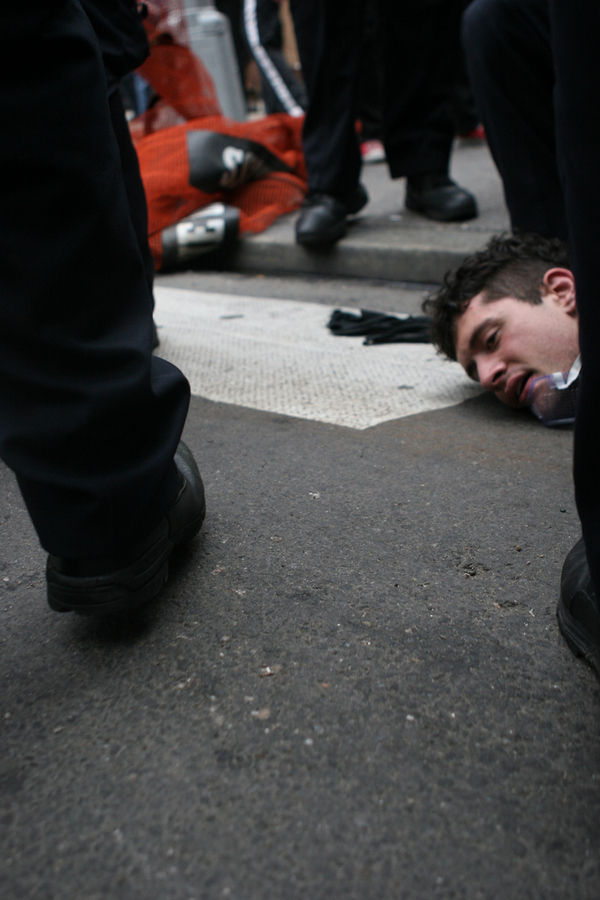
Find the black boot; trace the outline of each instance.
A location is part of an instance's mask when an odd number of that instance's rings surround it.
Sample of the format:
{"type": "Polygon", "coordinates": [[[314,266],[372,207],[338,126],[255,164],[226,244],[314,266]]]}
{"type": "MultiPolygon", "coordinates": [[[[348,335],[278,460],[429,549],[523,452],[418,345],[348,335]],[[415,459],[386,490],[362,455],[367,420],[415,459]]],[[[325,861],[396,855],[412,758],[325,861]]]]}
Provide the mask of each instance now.
{"type": "Polygon", "coordinates": [[[592,584],[583,538],[580,539],[568,554],[563,565],[561,577],[561,592],[557,610],[557,615],[559,628],[573,653],[584,658],[594,669],[600,680],[600,605],[592,584]]]}
{"type": "Polygon", "coordinates": [[[368,195],[362,184],[358,184],[352,192],[342,200],[327,193],[312,193],[307,196],[296,224],[296,242],[304,246],[317,246],[330,245],[336,242],[347,233],[347,216],[356,214],[368,203],[368,195]]]}
{"type": "Polygon", "coordinates": [[[47,563],[47,596],[50,607],[59,612],[75,611],[80,613],[101,615],[128,612],[146,604],[160,593],[168,577],[169,559],[175,547],[192,539],[200,529],[205,515],[205,500],[202,480],[191,452],[184,443],[180,442],[174,460],[181,479],[181,485],[177,496],[159,524],[151,532],[141,536],[134,546],[125,549],[118,559],[86,560],[68,560],[49,555],[47,563]]]}
{"type": "Polygon", "coordinates": [[[477,204],[475,198],[471,193],[457,185],[445,172],[440,173],[428,173],[408,176],[407,183],[405,204],[408,209],[419,213],[433,220],[445,222],[465,221],[474,218],[478,215],[477,204]]]}

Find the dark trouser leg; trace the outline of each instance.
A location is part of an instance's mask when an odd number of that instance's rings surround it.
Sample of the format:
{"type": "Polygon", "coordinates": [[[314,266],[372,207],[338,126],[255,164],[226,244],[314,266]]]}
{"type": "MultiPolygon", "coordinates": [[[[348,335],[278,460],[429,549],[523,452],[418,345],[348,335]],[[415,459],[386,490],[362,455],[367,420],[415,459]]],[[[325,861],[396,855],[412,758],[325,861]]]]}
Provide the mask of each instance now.
{"type": "Polygon", "coordinates": [[[179,480],[172,460],[186,415],[189,387],[180,372],[165,361],[151,359],[151,298],[131,218],[121,171],[119,151],[111,126],[105,78],[97,41],[76,0],[33,0],[23,9],[11,6],[0,17],[0,117],[11,125],[0,144],[0,166],[6,174],[0,216],[3,261],[0,279],[0,455],[14,471],[43,547],[55,555],[74,558],[115,555],[158,521],[177,492],[179,480]],[[14,54],[14,46],[27,46],[27,54],[14,54]]]}
{"type": "Polygon", "coordinates": [[[561,187],[556,162],[552,92],[554,83],[547,0],[474,0],[463,16],[462,34],[471,84],[493,157],[502,179],[513,230],[528,231],[565,238],[567,233],[561,187]]]}
{"type": "Polygon", "coordinates": [[[303,134],[303,146],[307,165],[309,192],[324,192],[343,199],[355,188],[360,174],[361,160],[355,126],[356,121],[358,64],[361,42],[362,0],[334,0],[324,3],[319,0],[292,0],[291,7],[299,53],[308,97],[308,105],[303,134]]]}
{"type": "MultiPolygon", "coordinates": [[[[454,86],[452,101],[452,111],[455,133],[462,136],[467,135],[475,129],[480,123],[480,118],[476,106],[467,71],[464,53],[461,45],[460,57],[457,68],[457,75],[454,86]]],[[[461,0],[460,8],[463,12],[472,0],[461,0]]]]}
{"type": "Polygon", "coordinates": [[[360,73],[358,89],[358,116],[362,124],[361,140],[381,140],[383,132],[383,71],[381,53],[378,0],[367,0],[364,11],[363,34],[360,62],[360,73]]]}
{"type": "Polygon", "coordinates": [[[563,181],[570,242],[577,287],[577,303],[580,320],[580,341],[583,363],[578,410],[575,429],[575,461],[574,472],[577,503],[596,596],[600,598],[600,480],[598,476],[598,462],[600,458],[600,306],[598,300],[597,256],[600,239],[600,173],[598,167],[600,152],[600,111],[597,101],[600,84],[600,59],[596,50],[600,33],[600,6],[581,0],[551,0],[552,39],[557,78],[555,97],[558,160],[563,181]]]}
{"type": "Polygon", "coordinates": [[[111,90],[109,98],[109,104],[112,124],[119,148],[122,172],[129,205],[131,219],[143,263],[149,289],[152,295],[154,278],[154,264],[148,241],[148,224],[147,205],[144,187],[141,176],[137,154],[133,145],[119,89],[111,90]]]}
{"type": "Polygon", "coordinates": [[[391,178],[430,172],[447,171],[454,132],[452,113],[452,87],[459,63],[459,25],[460,3],[455,0],[380,0],[380,12],[384,74],[384,141],[391,178]]]}

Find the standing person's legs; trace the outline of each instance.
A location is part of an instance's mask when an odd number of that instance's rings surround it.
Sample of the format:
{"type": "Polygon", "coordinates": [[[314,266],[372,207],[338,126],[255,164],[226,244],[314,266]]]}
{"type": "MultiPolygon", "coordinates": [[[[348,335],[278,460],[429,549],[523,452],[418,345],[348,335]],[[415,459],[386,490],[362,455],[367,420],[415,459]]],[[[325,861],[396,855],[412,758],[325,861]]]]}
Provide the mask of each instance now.
{"type": "Polygon", "coordinates": [[[598,474],[600,454],[600,310],[597,285],[597,255],[600,238],[600,173],[598,169],[600,150],[600,111],[597,100],[600,83],[600,59],[597,53],[597,44],[600,37],[600,7],[585,0],[550,0],[551,30],[556,79],[555,102],[557,149],[559,168],[562,177],[573,269],[576,277],[582,366],[575,431],[574,475],[577,504],[582,526],[584,544],[575,547],[565,560],[558,613],[561,630],[574,650],[585,655],[600,675],[600,481],[598,474]]]}
{"type": "Polygon", "coordinates": [[[144,263],[148,284],[153,291],[154,265],[148,241],[147,205],[138,160],[125,114],[121,92],[121,82],[147,59],[150,51],[141,13],[133,3],[106,4],[103,0],[80,0],[82,9],[92,25],[101,50],[107,80],[111,121],[120,152],[121,165],[132,221],[144,263]]]}
{"type": "Polygon", "coordinates": [[[361,33],[361,0],[334,0],[324,3],[319,0],[292,0],[291,7],[298,48],[308,99],[308,104],[303,134],[303,144],[308,172],[308,192],[324,192],[342,199],[357,185],[360,170],[360,156],[356,131],[357,85],[358,61],[361,33]]]}
{"type": "Polygon", "coordinates": [[[282,44],[283,39],[281,23],[279,16],[279,3],[275,0],[243,0],[243,28],[249,48],[259,68],[261,78],[262,96],[267,114],[283,112],[296,117],[303,115],[307,103],[306,92],[303,84],[289,66],[283,53],[282,44]]]}
{"type": "MultiPolygon", "coordinates": [[[[0,211],[3,258],[0,297],[0,381],[0,455],[13,470],[43,547],[55,558],[54,571],[71,589],[74,609],[95,593],[85,573],[92,573],[97,587],[108,586],[117,565],[126,571],[142,541],[176,507],[185,483],[174,458],[187,410],[190,389],[184,376],[166,361],[151,358],[151,296],[130,215],[117,144],[111,125],[105,76],[96,37],[77,0],[31,0],[25,15],[20,9],[2,12],[0,35],[0,116],[12,125],[0,145],[0,165],[7,174],[0,211]],[[14,54],[14,47],[27,44],[28,54],[14,54]]],[[[151,589],[142,576],[135,588],[127,581],[118,603],[143,601],[160,587],[152,549],[145,572],[154,580],[151,589]]],[[[160,534],[155,551],[168,557],[171,538],[160,534]]],[[[198,487],[195,518],[202,520],[198,487]]]]}
{"type": "Polygon", "coordinates": [[[367,201],[366,193],[358,184],[361,166],[361,159],[356,128],[358,67],[361,39],[363,0],[334,0],[324,3],[319,0],[292,0],[291,7],[300,59],[308,98],[303,134],[303,146],[308,174],[308,200],[297,221],[296,234],[299,244],[333,243],[346,233],[346,215],[358,212],[367,201]]]}
{"type": "Polygon", "coordinates": [[[406,206],[431,218],[443,221],[459,221],[477,216],[477,206],[473,196],[450,180],[448,175],[450,154],[454,135],[452,108],[453,86],[460,68],[460,50],[459,29],[461,5],[460,0],[380,0],[382,47],[384,63],[384,141],[391,178],[408,177],[406,206]]]}
{"type": "Polygon", "coordinates": [[[364,7],[363,34],[359,66],[358,103],[358,115],[361,126],[360,140],[363,162],[375,162],[384,161],[385,155],[382,144],[383,124],[383,72],[380,43],[379,12],[378,0],[367,0],[364,7]],[[371,146],[374,152],[372,158],[368,152],[371,146]]]}
{"type": "Polygon", "coordinates": [[[505,197],[513,230],[566,239],[567,231],[562,193],[556,159],[553,102],[554,75],[550,37],[548,0],[474,0],[463,15],[462,35],[470,81],[491,152],[502,179],[505,197]]]}
{"type": "MultiPolygon", "coordinates": [[[[461,45],[460,59],[458,63],[457,76],[454,83],[452,101],[452,110],[455,134],[464,139],[483,139],[483,132],[470,83],[466,65],[465,55],[461,45]]],[[[460,0],[460,11],[463,12],[470,4],[471,0],[460,0]]]]}

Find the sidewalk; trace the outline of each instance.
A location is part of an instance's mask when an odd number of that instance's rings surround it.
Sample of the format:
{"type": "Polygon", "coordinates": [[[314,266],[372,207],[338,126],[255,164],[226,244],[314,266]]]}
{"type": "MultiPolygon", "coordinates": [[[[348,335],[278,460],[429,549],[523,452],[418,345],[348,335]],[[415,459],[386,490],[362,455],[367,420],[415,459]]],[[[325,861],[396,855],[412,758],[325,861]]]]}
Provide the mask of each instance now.
{"type": "Polygon", "coordinates": [[[297,213],[282,217],[263,233],[244,237],[226,261],[227,267],[240,271],[268,274],[309,274],[336,277],[356,277],[430,283],[438,282],[446,270],[460,262],[465,255],[482,247],[490,236],[509,227],[500,180],[485,143],[460,140],[455,143],[451,173],[457,182],[475,194],[479,205],[479,218],[466,223],[438,224],[404,209],[404,179],[391,181],[386,164],[365,165],[361,177],[370,197],[370,202],[352,224],[346,237],[327,252],[311,252],[295,244],[294,227],[297,213]]]}

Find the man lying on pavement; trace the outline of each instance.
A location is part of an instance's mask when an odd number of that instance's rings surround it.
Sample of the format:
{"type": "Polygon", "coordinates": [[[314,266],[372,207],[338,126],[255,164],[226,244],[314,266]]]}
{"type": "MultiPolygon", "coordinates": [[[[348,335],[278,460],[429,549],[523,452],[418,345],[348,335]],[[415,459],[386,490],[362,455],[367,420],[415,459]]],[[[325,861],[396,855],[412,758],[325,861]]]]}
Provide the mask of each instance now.
{"type": "Polygon", "coordinates": [[[432,317],[431,340],[438,350],[462,365],[468,376],[496,395],[503,402],[513,407],[529,407],[547,426],[573,422],[577,379],[580,370],[577,311],[574,276],[570,269],[566,245],[562,241],[531,234],[493,237],[484,249],[466,258],[459,267],[447,273],[440,289],[426,297],[422,309],[432,317]]]}

